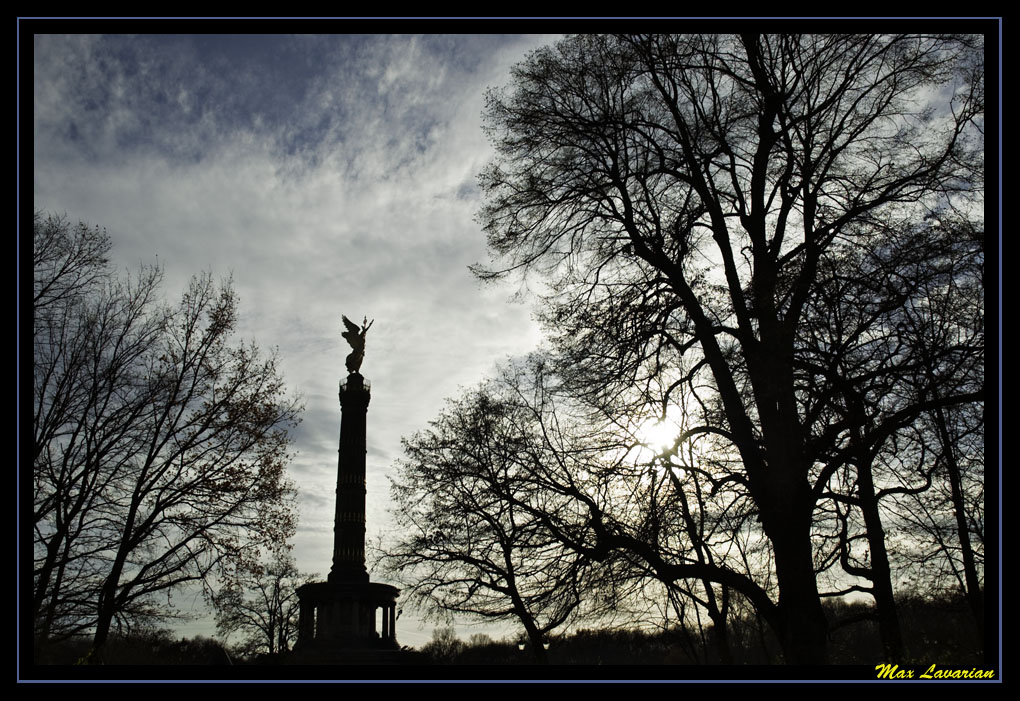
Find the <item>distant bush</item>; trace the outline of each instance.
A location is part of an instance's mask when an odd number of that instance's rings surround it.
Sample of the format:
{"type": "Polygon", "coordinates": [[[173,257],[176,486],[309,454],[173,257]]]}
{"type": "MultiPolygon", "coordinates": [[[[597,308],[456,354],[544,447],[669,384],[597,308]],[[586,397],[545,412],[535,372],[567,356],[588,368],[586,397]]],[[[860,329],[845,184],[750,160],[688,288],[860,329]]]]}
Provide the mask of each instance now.
{"type": "Polygon", "coordinates": [[[465,649],[465,644],[456,635],[455,630],[451,627],[441,627],[433,630],[430,642],[424,645],[421,650],[435,663],[442,664],[448,664],[453,663],[465,649]]]}
{"type": "Polygon", "coordinates": [[[201,636],[177,639],[167,630],[154,630],[126,635],[111,635],[104,649],[102,660],[97,659],[92,651],[92,641],[90,637],[72,638],[36,651],[35,664],[54,665],[81,665],[94,664],[115,665],[144,665],[148,666],[165,665],[230,665],[232,661],[227,651],[219,641],[201,636]]]}
{"type": "Polygon", "coordinates": [[[828,602],[825,607],[830,624],[830,652],[833,663],[871,665],[888,662],[911,664],[979,665],[983,657],[983,644],[967,603],[960,597],[945,596],[936,598],[907,595],[897,599],[897,608],[907,656],[905,660],[885,660],[878,624],[873,605],[866,601],[853,602],[839,601],[828,602]]]}
{"type": "MultiPolygon", "coordinates": [[[[634,629],[584,629],[551,638],[548,655],[551,665],[676,665],[721,664],[719,648],[712,625],[699,629],[676,627],[661,631],[634,629]]],[[[899,615],[909,659],[891,661],[900,664],[979,665],[982,660],[982,645],[965,601],[960,598],[933,599],[909,595],[899,601],[899,615]]],[[[873,665],[885,662],[874,606],[868,601],[832,600],[824,604],[830,626],[829,641],[832,664],[873,665]]],[[[521,651],[515,641],[493,641],[487,636],[471,636],[468,645],[458,639],[452,627],[434,630],[432,640],[421,649],[437,663],[460,665],[524,665],[534,663],[528,650],[521,651]]],[[[728,621],[726,641],[733,665],[783,664],[780,645],[772,633],[753,616],[739,616],[728,621]]]]}

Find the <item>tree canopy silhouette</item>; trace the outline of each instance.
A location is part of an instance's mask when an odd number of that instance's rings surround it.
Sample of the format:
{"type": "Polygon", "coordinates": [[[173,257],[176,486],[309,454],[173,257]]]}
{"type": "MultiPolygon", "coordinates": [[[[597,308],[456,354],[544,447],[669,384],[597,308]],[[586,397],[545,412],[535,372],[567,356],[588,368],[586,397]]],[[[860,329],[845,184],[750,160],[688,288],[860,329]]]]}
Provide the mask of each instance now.
{"type": "MultiPolygon", "coordinates": [[[[480,214],[495,261],[478,275],[542,280],[540,313],[562,359],[563,387],[615,416],[674,404],[686,407],[675,447],[702,440],[708,493],[722,513],[734,499],[749,504],[769,546],[764,559],[669,557],[637,535],[592,527],[593,553],[626,550],[668,581],[702,578],[731,586],[751,600],[781,641],[787,663],[825,662],[827,623],[820,601],[816,539],[820,520],[833,523],[832,505],[851,489],[876,554],[883,535],[864,482],[874,478],[870,464],[908,428],[940,408],[977,403],[983,399],[983,342],[979,327],[958,322],[955,310],[936,303],[947,284],[972,284],[972,273],[946,274],[944,263],[956,257],[983,260],[983,41],[974,35],[820,35],[575,36],[534,52],[513,70],[510,88],[489,93],[484,117],[497,155],[480,179],[488,202],[480,214]],[[957,328],[960,342],[939,341],[917,329],[957,328]]],[[[887,566],[874,562],[867,574],[888,583],[887,566]]],[[[600,524],[600,505],[586,502],[590,524],[600,524]]]]}
{"type": "Polygon", "coordinates": [[[604,569],[570,549],[546,525],[545,515],[536,512],[533,499],[541,499],[544,511],[555,509],[558,498],[535,474],[578,445],[573,436],[567,445],[555,439],[545,442],[533,407],[510,392],[507,384],[493,380],[455,401],[425,430],[404,441],[406,458],[400,462],[391,486],[397,535],[376,559],[388,576],[403,586],[403,596],[425,614],[440,621],[457,613],[482,620],[519,622],[530,642],[530,650],[540,664],[546,662],[544,643],[552,631],[579,616],[582,603],[588,614],[593,607],[586,593],[596,581],[602,587],[604,569]]]}
{"type": "Polygon", "coordinates": [[[286,394],[273,357],[264,357],[253,344],[229,344],[237,319],[237,299],[229,282],[217,287],[208,274],[194,278],[176,306],[166,307],[159,298],[160,270],[144,267],[135,279],[120,279],[107,266],[108,239],[101,230],[37,214],[34,229],[34,442],[33,461],[34,585],[33,606],[37,644],[89,631],[100,649],[112,628],[174,616],[169,594],[184,583],[200,583],[228,563],[256,556],[259,549],[283,543],[293,528],[292,492],[285,475],[289,441],[287,429],[296,423],[300,406],[286,394]]]}

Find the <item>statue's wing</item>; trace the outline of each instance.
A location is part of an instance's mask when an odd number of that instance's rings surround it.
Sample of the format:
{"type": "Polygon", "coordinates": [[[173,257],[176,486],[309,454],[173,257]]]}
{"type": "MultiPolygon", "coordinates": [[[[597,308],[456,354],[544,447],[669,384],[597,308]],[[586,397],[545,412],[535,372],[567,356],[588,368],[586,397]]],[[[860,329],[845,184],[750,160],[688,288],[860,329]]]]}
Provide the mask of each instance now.
{"type": "Polygon", "coordinates": [[[357,335],[360,330],[358,326],[347,318],[346,316],[342,315],[342,320],[347,329],[348,332],[353,333],[357,335]]]}

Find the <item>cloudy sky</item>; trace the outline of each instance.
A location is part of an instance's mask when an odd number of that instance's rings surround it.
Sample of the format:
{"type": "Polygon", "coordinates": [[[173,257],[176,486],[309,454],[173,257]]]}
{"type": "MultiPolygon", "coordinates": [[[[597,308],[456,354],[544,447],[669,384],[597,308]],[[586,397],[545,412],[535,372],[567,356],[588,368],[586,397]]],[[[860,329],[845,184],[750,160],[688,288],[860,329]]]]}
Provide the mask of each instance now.
{"type": "MultiPolygon", "coordinates": [[[[277,347],[288,387],[304,399],[303,422],[293,435],[297,456],[289,471],[299,491],[300,525],[293,545],[300,569],[325,575],[330,565],[339,419],[337,389],[349,348],[340,335],[340,316],[374,319],[361,372],[372,381],[373,397],[368,416],[368,536],[384,531],[389,500],[388,479],[400,454],[400,439],[426,427],[448,397],[481,380],[500,360],[533,350],[541,339],[528,306],[508,301],[515,289],[479,285],[466,266],[487,259],[484,237],[473,217],[481,202],[475,177],[491,155],[480,120],[485,88],[507,85],[510,67],[532,49],[555,40],[543,35],[360,36],[214,35],[38,35],[34,37],[34,206],[106,228],[114,243],[114,264],[126,271],[157,262],[165,269],[165,292],[172,300],[201,270],[232,279],[241,301],[239,339],[254,339],[264,348],[277,347]]],[[[397,631],[403,644],[427,642],[429,632],[402,620],[397,631]]],[[[181,632],[210,634],[209,622],[199,622],[181,632]]]]}

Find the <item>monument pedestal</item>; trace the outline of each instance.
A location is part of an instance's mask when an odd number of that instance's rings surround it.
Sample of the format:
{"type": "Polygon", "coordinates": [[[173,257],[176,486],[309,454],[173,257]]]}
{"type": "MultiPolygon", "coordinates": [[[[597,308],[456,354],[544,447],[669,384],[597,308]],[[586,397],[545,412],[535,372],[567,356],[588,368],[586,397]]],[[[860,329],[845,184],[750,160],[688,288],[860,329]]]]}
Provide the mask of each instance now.
{"type": "Polygon", "coordinates": [[[337,649],[353,648],[400,649],[395,637],[396,600],[399,590],[389,585],[369,582],[327,582],[305,584],[297,590],[300,602],[300,617],[298,638],[295,650],[310,647],[337,649]],[[380,610],[381,618],[377,627],[377,614],[380,610]]]}

